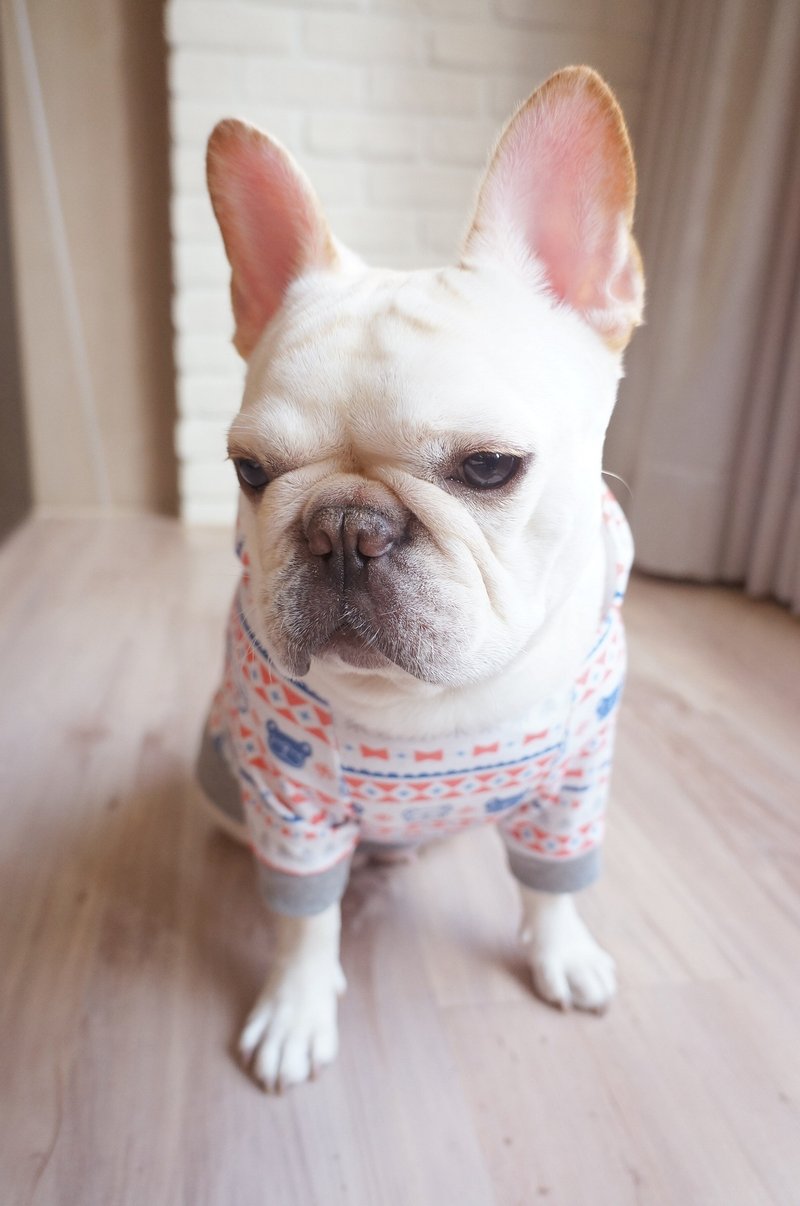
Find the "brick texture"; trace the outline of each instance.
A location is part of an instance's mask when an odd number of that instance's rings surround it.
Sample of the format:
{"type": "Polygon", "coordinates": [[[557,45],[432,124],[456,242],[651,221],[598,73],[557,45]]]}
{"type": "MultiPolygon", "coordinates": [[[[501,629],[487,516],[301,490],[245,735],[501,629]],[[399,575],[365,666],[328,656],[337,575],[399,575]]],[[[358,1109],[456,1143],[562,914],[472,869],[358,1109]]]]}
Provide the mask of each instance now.
{"type": "Polygon", "coordinates": [[[317,189],[337,234],[371,263],[406,269],[442,263],[455,254],[466,225],[480,172],[497,132],[513,108],[544,76],[570,62],[590,62],[605,74],[620,96],[634,133],[644,97],[657,0],[372,0],[167,0],[166,25],[170,54],[173,201],[172,216],[175,333],[179,412],[175,441],[179,459],[183,517],[189,523],[231,523],[237,498],[232,469],[225,461],[225,431],[237,408],[245,369],[231,346],[228,269],[204,186],[204,144],[217,119],[233,114],[267,130],[291,148],[317,189]]]}

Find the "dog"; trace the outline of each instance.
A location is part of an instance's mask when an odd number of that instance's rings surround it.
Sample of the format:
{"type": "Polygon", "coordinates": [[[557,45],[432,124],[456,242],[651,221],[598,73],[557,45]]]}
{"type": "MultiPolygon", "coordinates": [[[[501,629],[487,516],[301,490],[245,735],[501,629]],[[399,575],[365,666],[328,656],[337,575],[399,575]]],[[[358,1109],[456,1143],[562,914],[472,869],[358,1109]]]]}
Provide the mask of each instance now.
{"type": "Polygon", "coordinates": [[[244,1026],[239,1050],[268,1091],[305,1081],[337,1055],[337,1001],[346,986],[339,958],[340,903],[356,846],[393,853],[483,822],[499,827],[522,899],[522,933],[537,994],[556,1006],[602,1011],[615,991],[615,965],[580,919],[572,896],[597,877],[615,722],[626,662],[620,607],[632,558],[631,532],[601,477],[601,455],[628,341],[643,312],[643,272],[632,230],[636,175],[624,120],[609,87],[587,66],[552,75],[511,117],[491,155],[457,264],[438,270],[372,270],[335,239],[306,176],[278,141],[235,119],[220,121],[208,140],[208,187],[231,267],[236,348],[248,364],[243,403],[229,431],[229,453],[241,486],[237,547],[243,568],[228,627],[224,677],[207,721],[198,762],[198,779],[224,827],[253,846],[262,889],[277,926],[277,953],[266,984],[244,1026]]]}

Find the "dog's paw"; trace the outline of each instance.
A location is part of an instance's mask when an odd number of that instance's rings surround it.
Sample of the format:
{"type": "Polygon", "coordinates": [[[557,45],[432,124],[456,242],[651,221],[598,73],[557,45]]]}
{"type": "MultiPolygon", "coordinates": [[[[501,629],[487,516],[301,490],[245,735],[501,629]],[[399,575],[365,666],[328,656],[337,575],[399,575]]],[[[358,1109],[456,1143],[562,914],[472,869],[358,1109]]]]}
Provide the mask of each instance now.
{"type": "Polygon", "coordinates": [[[544,1000],[562,1009],[573,1007],[589,1011],[602,1012],[607,1008],[616,990],[615,961],[586,933],[586,940],[569,946],[548,947],[530,950],[530,961],[535,991],[544,1000]]]}
{"type": "Polygon", "coordinates": [[[545,909],[541,906],[527,912],[522,937],[527,947],[535,991],[545,1001],[562,1009],[574,1008],[601,1013],[607,1008],[616,991],[616,971],[614,959],[597,943],[580,917],[569,897],[555,897],[545,909]]]}
{"type": "Polygon", "coordinates": [[[267,1092],[277,1092],[315,1077],[321,1068],[334,1060],[338,1049],[337,998],[345,991],[346,983],[339,962],[327,970],[302,964],[277,967],[272,973],[248,1017],[239,1040],[240,1055],[251,1066],[254,1077],[267,1092]]]}

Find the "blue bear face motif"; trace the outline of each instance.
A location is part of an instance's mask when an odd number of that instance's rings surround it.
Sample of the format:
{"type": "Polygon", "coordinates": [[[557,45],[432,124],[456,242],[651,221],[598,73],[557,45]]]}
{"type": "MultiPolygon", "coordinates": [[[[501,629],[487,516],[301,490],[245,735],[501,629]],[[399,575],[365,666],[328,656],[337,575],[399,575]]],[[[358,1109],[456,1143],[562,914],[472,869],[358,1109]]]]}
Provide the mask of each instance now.
{"type": "Polygon", "coordinates": [[[299,742],[280,729],[271,719],[267,724],[267,737],[269,748],[275,757],[294,768],[301,768],[312,751],[311,745],[307,742],[299,742]]]}
{"type": "Polygon", "coordinates": [[[525,796],[524,792],[510,797],[500,798],[494,798],[487,801],[485,805],[486,812],[490,814],[496,813],[516,806],[524,802],[525,796]]]}
{"type": "Polygon", "coordinates": [[[619,686],[610,694],[602,698],[597,705],[596,711],[598,719],[603,720],[614,708],[619,700],[621,688],[619,686]]]}

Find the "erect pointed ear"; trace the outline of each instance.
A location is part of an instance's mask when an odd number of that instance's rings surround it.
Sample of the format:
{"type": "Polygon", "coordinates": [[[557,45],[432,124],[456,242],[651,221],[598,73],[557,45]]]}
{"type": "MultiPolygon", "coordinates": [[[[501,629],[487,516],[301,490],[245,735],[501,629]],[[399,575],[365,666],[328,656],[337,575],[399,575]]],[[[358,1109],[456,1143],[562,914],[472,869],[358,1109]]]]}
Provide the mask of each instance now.
{"type": "Polygon", "coordinates": [[[624,347],[642,315],[644,286],[640,255],[631,233],[636,184],[633,158],[624,120],[614,96],[598,74],[586,67],[570,67],[549,78],[517,111],[503,131],[484,178],[464,252],[464,262],[490,254],[535,260],[541,267],[551,292],[560,300],[577,310],[615,351],[624,347]]]}
{"type": "Polygon", "coordinates": [[[244,122],[228,118],[217,125],[210,136],[207,153],[207,177],[210,196],[232,270],[231,291],[236,328],[233,342],[244,359],[250,355],[265,327],[277,311],[291,282],[310,269],[333,267],[338,259],[332,235],[310,183],[282,145],[244,122]]]}

